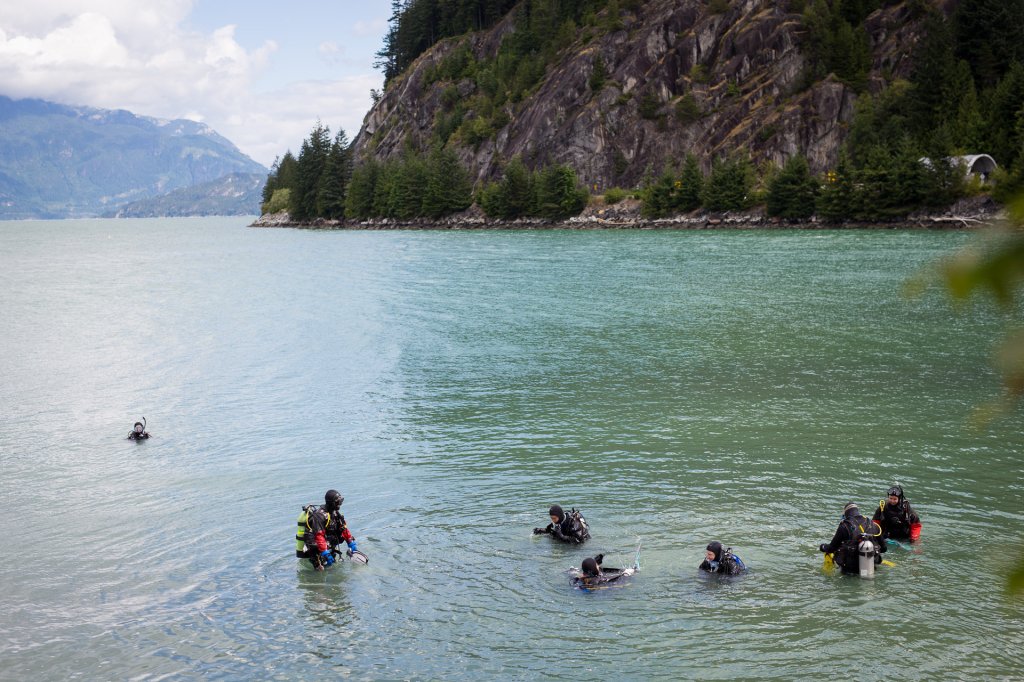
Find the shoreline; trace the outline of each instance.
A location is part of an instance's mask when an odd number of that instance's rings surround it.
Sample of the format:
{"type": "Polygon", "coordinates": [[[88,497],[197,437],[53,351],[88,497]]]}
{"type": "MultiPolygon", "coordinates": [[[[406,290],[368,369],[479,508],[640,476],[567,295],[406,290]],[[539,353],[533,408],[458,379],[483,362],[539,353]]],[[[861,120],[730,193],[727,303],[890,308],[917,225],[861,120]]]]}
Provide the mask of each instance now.
{"type": "Polygon", "coordinates": [[[486,218],[475,206],[462,213],[438,219],[405,219],[330,220],[320,218],[309,221],[295,221],[285,212],[261,215],[248,227],[338,230],[648,230],[753,230],[757,229],[806,230],[862,229],[867,230],[970,230],[986,227],[1005,219],[1005,209],[987,197],[977,197],[959,202],[945,211],[929,213],[921,212],[912,214],[900,220],[871,222],[862,221],[824,222],[814,218],[804,221],[789,221],[766,216],[762,209],[717,213],[700,211],[693,213],[654,219],[641,217],[638,202],[625,202],[611,206],[591,205],[581,214],[564,220],[533,218],[506,220],[486,218]]]}

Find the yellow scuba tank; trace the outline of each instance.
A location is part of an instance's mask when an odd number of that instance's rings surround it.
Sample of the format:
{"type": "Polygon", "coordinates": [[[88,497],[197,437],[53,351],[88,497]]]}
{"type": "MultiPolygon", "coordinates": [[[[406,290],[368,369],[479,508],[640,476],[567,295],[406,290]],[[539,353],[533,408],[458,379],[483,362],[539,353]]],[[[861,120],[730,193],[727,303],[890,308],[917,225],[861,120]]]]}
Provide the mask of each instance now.
{"type": "Polygon", "coordinates": [[[307,505],[302,507],[302,511],[298,517],[297,522],[297,532],[295,537],[296,541],[296,557],[304,557],[307,550],[307,546],[304,539],[306,530],[309,529],[308,522],[308,510],[315,505],[307,505]]]}

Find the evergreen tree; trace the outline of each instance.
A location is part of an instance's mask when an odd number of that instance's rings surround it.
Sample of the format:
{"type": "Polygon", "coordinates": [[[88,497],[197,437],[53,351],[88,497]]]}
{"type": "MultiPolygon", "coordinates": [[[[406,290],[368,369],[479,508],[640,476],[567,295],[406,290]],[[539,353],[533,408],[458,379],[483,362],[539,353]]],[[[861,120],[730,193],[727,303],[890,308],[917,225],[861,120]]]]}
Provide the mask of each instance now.
{"type": "Polygon", "coordinates": [[[976,79],[983,87],[994,86],[1011,67],[1014,62],[1024,62],[1024,0],[959,0],[953,19],[956,46],[955,55],[970,64],[976,79]]]}
{"type": "Polygon", "coordinates": [[[814,213],[818,184],[811,174],[806,159],[801,155],[795,155],[789,159],[770,184],[767,199],[767,215],[782,217],[789,220],[810,218],[814,213]]]}
{"type": "Polygon", "coordinates": [[[957,68],[957,63],[954,54],[954,43],[951,25],[943,16],[934,13],[924,23],[925,36],[920,44],[914,51],[909,105],[912,126],[916,137],[923,142],[931,130],[955,118],[957,107],[951,103],[955,98],[953,92],[957,68]]]}
{"type": "Polygon", "coordinates": [[[747,157],[742,156],[714,162],[712,171],[705,185],[702,200],[705,207],[710,210],[716,211],[737,210],[746,208],[751,204],[753,186],[754,182],[752,165],[747,157]]]}
{"type": "Polygon", "coordinates": [[[674,205],[674,195],[676,179],[671,171],[665,170],[654,183],[646,187],[642,195],[641,213],[645,216],[651,218],[661,218],[670,214],[674,205]]]}
{"type": "Polygon", "coordinates": [[[837,167],[826,174],[825,182],[818,196],[817,207],[817,212],[823,219],[833,222],[839,222],[853,217],[856,191],[852,175],[852,169],[845,154],[841,154],[837,167]]]}
{"type": "Polygon", "coordinates": [[[563,165],[556,165],[545,168],[536,179],[537,197],[536,214],[542,217],[554,220],[563,219],[581,212],[587,203],[589,195],[586,190],[579,187],[576,173],[570,167],[563,165]]]}
{"type": "Polygon", "coordinates": [[[378,216],[374,210],[374,203],[377,180],[380,164],[371,158],[354,168],[347,190],[345,200],[345,215],[350,218],[359,219],[365,219],[378,216]]]}
{"type": "Polygon", "coordinates": [[[423,216],[423,197],[427,182],[427,168],[422,159],[409,153],[398,165],[394,189],[393,204],[395,217],[405,220],[423,216]]]}
{"type": "Polygon", "coordinates": [[[303,142],[297,162],[295,187],[291,193],[291,204],[289,212],[292,218],[299,220],[307,220],[317,217],[317,201],[320,185],[320,181],[326,165],[331,143],[329,129],[318,120],[308,138],[303,142]]]}
{"type": "Polygon", "coordinates": [[[701,198],[703,190],[704,177],[695,154],[688,154],[685,159],[678,187],[674,195],[674,202],[673,206],[677,211],[686,212],[693,211],[701,206],[701,198]]]}
{"type": "Polygon", "coordinates": [[[347,137],[343,129],[339,129],[330,148],[323,173],[320,180],[317,203],[317,214],[322,217],[336,220],[345,218],[346,192],[351,173],[351,166],[349,145],[347,137]]]}
{"type": "Polygon", "coordinates": [[[424,215],[431,218],[437,218],[464,210],[472,203],[472,183],[468,173],[459,162],[454,152],[449,149],[435,148],[430,157],[428,168],[428,177],[422,205],[424,215]]]}

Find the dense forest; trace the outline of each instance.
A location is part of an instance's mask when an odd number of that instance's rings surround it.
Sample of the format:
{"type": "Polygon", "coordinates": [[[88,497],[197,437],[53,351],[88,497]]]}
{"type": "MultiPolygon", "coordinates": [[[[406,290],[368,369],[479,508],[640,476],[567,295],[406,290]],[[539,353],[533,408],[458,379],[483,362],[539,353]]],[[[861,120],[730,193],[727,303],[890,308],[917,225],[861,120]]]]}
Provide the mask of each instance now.
{"type": "MultiPolygon", "coordinates": [[[[610,203],[633,192],[643,201],[643,214],[653,218],[699,209],[724,211],[764,204],[769,214],[799,220],[815,214],[826,220],[892,220],[923,208],[942,208],[967,195],[989,191],[1002,200],[1024,189],[1024,0],[961,0],[949,16],[922,0],[908,2],[914,20],[922,22],[924,37],[914,47],[909,79],[885,78],[885,88],[867,87],[872,73],[872,50],[866,24],[873,11],[895,3],[872,0],[788,0],[788,12],[802,20],[805,88],[826,77],[836,77],[860,95],[838,164],[820,177],[811,173],[806,160],[798,153],[781,168],[755,164],[741,151],[715,159],[679,158],[660,173],[650,173],[639,189],[605,191],[610,203]],[[968,178],[953,159],[962,154],[990,153],[1001,167],[987,183],[968,178]]],[[[492,26],[510,11],[514,29],[505,34],[495,59],[479,59],[463,44],[427,70],[426,81],[444,86],[429,153],[406,152],[401,160],[360,162],[355,168],[343,131],[333,139],[319,122],[295,159],[289,152],[273,166],[264,196],[266,210],[286,208],[294,218],[438,217],[461,211],[475,201],[490,217],[510,218],[529,215],[555,218],[581,211],[588,200],[571,167],[543,164],[531,170],[517,157],[505,164],[496,182],[473,189],[468,169],[459,164],[455,149],[477,145],[507,124],[508,105],[528,96],[582,24],[614,32],[624,12],[643,11],[641,2],[634,0],[410,0],[396,3],[379,62],[389,82],[440,39],[492,26]],[[454,84],[467,79],[475,83],[474,117],[463,117],[465,104],[454,84]]],[[[598,91],[606,75],[598,58],[588,86],[598,91]]],[[[682,99],[676,113],[680,116],[701,116],[682,99]]],[[[707,12],[726,11],[728,0],[711,0],[707,12]]]]}

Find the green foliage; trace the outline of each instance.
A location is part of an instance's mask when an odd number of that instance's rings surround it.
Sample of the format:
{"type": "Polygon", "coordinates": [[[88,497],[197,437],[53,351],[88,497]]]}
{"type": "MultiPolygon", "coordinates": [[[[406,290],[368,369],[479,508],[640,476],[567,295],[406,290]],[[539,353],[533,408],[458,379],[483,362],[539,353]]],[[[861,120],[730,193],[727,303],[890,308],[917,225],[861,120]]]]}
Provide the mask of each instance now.
{"type": "Polygon", "coordinates": [[[596,93],[602,89],[607,79],[607,70],[604,61],[599,54],[594,59],[591,74],[588,83],[591,90],[596,93]]]}
{"type": "Polygon", "coordinates": [[[579,213],[586,206],[589,196],[586,190],[579,187],[576,174],[571,168],[561,165],[550,166],[532,174],[517,155],[506,166],[501,180],[488,185],[479,193],[478,202],[486,214],[492,218],[513,219],[524,217],[541,217],[551,219],[562,219],[579,213]]]}
{"type": "Polygon", "coordinates": [[[355,219],[366,219],[375,216],[374,201],[380,168],[380,164],[371,159],[354,168],[347,191],[345,212],[347,217],[355,219]]]}
{"type": "Polygon", "coordinates": [[[536,214],[542,217],[554,220],[562,219],[578,214],[586,207],[589,197],[588,192],[584,189],[580,188],[575,171],[566,165],[554,165],[544,169],[535,176],[536,196],[536,214]]]}
{"type": "Polygon", "coordinates": [[[960,0],[957,4],[953,22],[956,45],[956,56],[971,65],[974,78],[983,88],[995,85],[1012,66],[1016,62],[1024,62],[1024,0],[960,0]]]}
{"type": "Polygon", "coordinates": [[[696,156],[688,154],[684,162],[682,172],[678,176],[670,170],[663,172],[654,182],[647,185],[641,192],[641,213],[646,217],[659,218],[696,209],[702,205],[705,180],[696,156]]]}
{"type": "Polygon", "coordinates": [[[472,184],[468,173],[459,162],[453,150],[437,148],[431,153],[428,163],[426,187],[422,199],[422,215],[435,219],[447,215],[465,210],[472,203],[472,184]]]}
{"type": "Polygon", "coordinates": [[[272,195],[267,201],[263,203],[261,210],[263,214],[268,214],[277,213],[281,211],[287,210],[290,203],[290,194],[291,190],[287,188],[281,188],[274,190],[272,195]]]}
{"type": "Polygon", "coordinates": [[[808,57],[809,68],[806,74],[810,83],[832,73],[858,91],[865,89],[871,65],[870,41],[863,23],[871,6],[877,7],[877,3],[863,2],[830,2],[826,0],[809,0],[803,11],[803,20],[806,32],[803,48],[808,57]]]}
{"type": "Polygon", "coordinates": [[[695,122],[701,118],[702,112],[694,96],[690,93],[686,93],[678,101],[675,108],[677,118],[682,124],[686,125],[695,122]]]}
{"type": "Polygon", "coordinates": [[[766,199],[768,215],[792,220],[809,218],[814,214],[818,183],[811,174],[806,160],[803,156],[797,155],[788,159],[783,168],[774,178],[770,184],[766,199]]]}
{"type": "Polygon", "coordinates": [[[303,141],[296,167],[296,177],[290,197],[291,201],[289,212],[294,220],[309,220],[318,216],[318,196],[321,184],[321,177],[325,169],[331,146],[330,130],[318,120],[308,138],[303,141]]]}
{"type": "Polygon", "coordinates": [[[748,208],[752,203],[752,192],[754,185],[754,169],[748,158],[744,156],[737,156],[715,162],[703,190],[702,203],[707,209],[715,211],[738,210],[748,208]]]}
{"type": "Polygon", "coordinates": [[[269,202],[275,192],[279,189],[286,189],[294,187],[297,175],[297,161],[290,151],[287,151],[284,156],[275,160],[264,186],[262,198],[263,203],[269,202]]]}
{"type": "Polygon", "coordinates": [[[666,171],[652,184],[648,185],[642,192],[642,201],[641,212],[645,217],[654,218],[661,218],[671,214],[674,203],[673,193],[675,189],[676,179],[671,172],[666,171]]]}
{"type": "Polygon", "coordinates": [[[708,7],[708,14],[715,15],[726,13],[730,8],[730,4],[729,0],[710,0],[708,7]]]}
{"type": "Polygon", "coordinates": [[[603,197],[604,203],[608,205],[614,205],[620,202],[629,196],[629,191],[616,187],[605,190],[603,197]]]}
{"type": "Polygon", "coordinates": [[[351,173],[351,154],[347,137],[344,130],[339,129],[329,151],[324,171],[320,179],[317,198],[317,216],[336,220],[345,218],[346,192],[351,173]]]}
{"type": "Polygon", "coordinates": [[[674,199],[674,206],[677,210],[688,212],[699,208],[702,204],[702,197],[705,179],[695,155],[689,153],[685,160],[674,199]]]}
{"type": "Polygon", "coordinates": [[[649,91],[644,93],[638,103],[638,113],[645,119],[652,120],[660,118],[661,101],[655,93],[649,91]]]}

